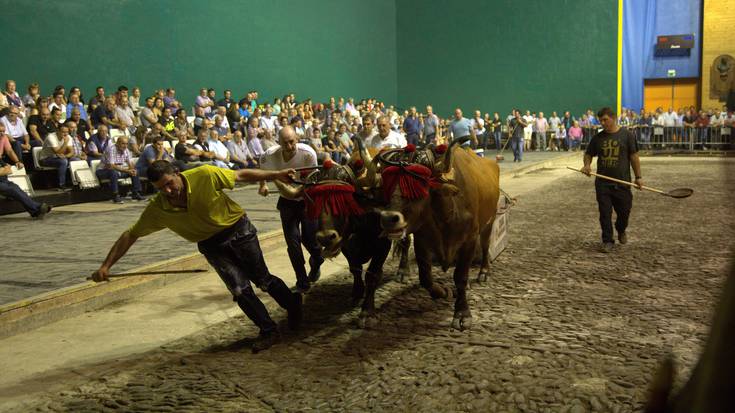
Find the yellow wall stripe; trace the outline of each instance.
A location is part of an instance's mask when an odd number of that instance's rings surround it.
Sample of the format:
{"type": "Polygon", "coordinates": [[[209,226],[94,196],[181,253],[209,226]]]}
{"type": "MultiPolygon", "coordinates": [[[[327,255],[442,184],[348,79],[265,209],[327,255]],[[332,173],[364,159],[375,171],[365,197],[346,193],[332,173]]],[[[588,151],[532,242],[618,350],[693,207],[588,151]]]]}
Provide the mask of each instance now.
{"type": "Polygon", "coordinates": [[[618,22],[617,45],[617,96],[616,113],[620,114],[621,110],[622,92],[622,65],[623,43],[623,4],[624,0],[618,0],[618,22]]]}

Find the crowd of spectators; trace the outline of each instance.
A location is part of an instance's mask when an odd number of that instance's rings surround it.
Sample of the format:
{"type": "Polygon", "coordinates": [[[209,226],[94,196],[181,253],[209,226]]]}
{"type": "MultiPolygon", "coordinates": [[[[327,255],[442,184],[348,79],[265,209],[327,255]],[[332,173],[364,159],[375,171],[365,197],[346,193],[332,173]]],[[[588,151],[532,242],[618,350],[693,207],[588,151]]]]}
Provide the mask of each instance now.
{"type": "MultiPolygon", "coordinates": [[[[24,97],[19,94],[14,81],[8,80],[0,97],[0,140],[6,139],[15,156],[16,163],[5,154],[4,158],[20,167],[35,147],[41,147],[38,161],[41,166],[56,169],[58,190],[66,192],[69,163],[76,160],[101,161],[95,173],[102,180],[109,180],[115,202],[123,202],[118,193],[119,179],[131,178],[133,199],[142,199],[140,179],[152,162],[163,159],[173,162],[182,170],[204,164],[233,169],[258,167],[260,158],[267,149],[277,144],[277,133],[284,125],[291,125],[303,143],[310,145],[321,159],[329,158],[344,163],[354,150],[351,137],[357,133],[369,147],[376,148],[446,143],[449,139],[467,136],[472,148],[501,150],[511,132],[509,128],[513,116],[475,110],[468,119],[458,107],[450,118],[440,118],[429,105],[421,113],[414,107],[401,111],[376,99],[331,98],[323,103],[307,98],[299,101],[293,93],[264,102],[256,90],[251,90],[238,100],[229,89],[219,95],[213,88],[201,88],[191,107],[179,101],[173,88],[155,90],[151,95],[143,95],[138,87],[119,86],[112,94],[98,86],[91,98],[86,100],[80,88],[57,86],[49,96],[42,96],[38,83],[30,84],[24,97]]],[[[663,128],[666,142],[687,141],[689,134],[696,133],[697,141],[703,147],[711,139],[713,127],[732,127],[735,116],[729,111],[697,111],[693,108],[636,114],[624,109],[619,117],[620,124],[634,130],[643,144],[651,144],[657,126],[663,128]]],[[[575,117],[569,111],[545,113],[525,110],[523,140],[526,150],[549,151],[578,150],[599,130],[599,123],[591,109],[575,117]]]]}

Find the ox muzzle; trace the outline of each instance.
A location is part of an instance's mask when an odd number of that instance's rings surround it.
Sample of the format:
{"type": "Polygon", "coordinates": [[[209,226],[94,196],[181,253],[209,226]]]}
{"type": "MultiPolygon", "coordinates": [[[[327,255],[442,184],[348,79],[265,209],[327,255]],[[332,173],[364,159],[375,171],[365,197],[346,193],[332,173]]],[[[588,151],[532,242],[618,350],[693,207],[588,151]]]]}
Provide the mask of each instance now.
{"type": "Polygon", "coordinates": [[[402,213],[394,211],[382,211],[380,214],[380,223],[382,231],[381,237],[386,237],[391,240],[398,240],[403,238],[406,233],[407,224],[402,213]]]}

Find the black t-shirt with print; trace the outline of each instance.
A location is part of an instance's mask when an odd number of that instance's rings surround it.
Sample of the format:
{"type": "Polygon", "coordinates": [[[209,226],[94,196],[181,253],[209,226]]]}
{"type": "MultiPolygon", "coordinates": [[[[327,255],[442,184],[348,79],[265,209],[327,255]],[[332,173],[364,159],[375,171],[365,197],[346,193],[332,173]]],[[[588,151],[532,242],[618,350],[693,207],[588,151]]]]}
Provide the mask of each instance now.
{"type": "MultiPolygon", "coordinates": [[[[621,127],[616,133],[610,133],[603,131],[594,136],[591,140],[586,150],[586,154],[593,157],[597,156],[597,173],[629,182],[631,181],[630,164],[630,156],[638,152],[637,143],[634,136],[627,128],[621,127]]],[[[596,183],[611,183],[609,181],[598,178],[596,183]]]]}

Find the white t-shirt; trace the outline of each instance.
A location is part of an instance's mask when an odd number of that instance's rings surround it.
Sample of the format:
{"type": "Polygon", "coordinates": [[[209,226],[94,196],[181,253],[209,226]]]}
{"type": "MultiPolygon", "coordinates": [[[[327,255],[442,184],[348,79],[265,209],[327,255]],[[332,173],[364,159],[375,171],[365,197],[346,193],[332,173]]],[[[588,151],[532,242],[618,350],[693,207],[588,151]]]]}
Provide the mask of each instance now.
{"type": "Polygon", "coordinates": [[[260,117],[260,127],[272,131],[270,132],[274,132],[276,128],[276,121],[275,123],[276,118],[272,116],[273,117],[268,117],[264,115],[260,117]]]}
{"type": "Polygon", "coordinates": [[[406,146],[407,142],[404,136],[395,131],[391,130],[388,136],[384,139],[378,134],[376,134],[365,143],[367,148],[383,149],[384,148],[402,148],[406,146]]]}
{"type": "MultiPolygon", "coordinates": [[[[317,159],[316,152],[308,145],[301,143],[296,143],[296,154],[288,161],[284,161],[280,145],[276,145],[268,148],[260,158],[260,168],[266,170],[279,170],[291,168],[296,168],[308,166],[317,166],[317,159]]],[[[301,198],[296,199],[300,200],[301,198]]]]}
{"type": "Polygon", "coordinates": [[[525,130],[523,131],[528,133],[533,132],[533,130],[535,123],[535,118],[531,115],[524,115],[523,118],[527,125],[524,129],[525,130]]]}

